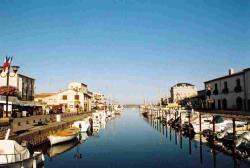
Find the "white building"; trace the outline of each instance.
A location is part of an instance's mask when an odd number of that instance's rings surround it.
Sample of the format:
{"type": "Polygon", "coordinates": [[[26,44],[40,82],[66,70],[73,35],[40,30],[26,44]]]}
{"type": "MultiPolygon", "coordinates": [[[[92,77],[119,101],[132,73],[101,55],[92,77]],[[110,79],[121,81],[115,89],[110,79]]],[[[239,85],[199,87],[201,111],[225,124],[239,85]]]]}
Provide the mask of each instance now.
{"type": "Polygon", "coordinates": [[[176,86],[171,87],[170,94],[171,92],[171,99],[172,103],[175,103],[180,101],[186,98],[188,98],[192,97],[197,96],[197,89],[194,85],[187,83],[179,83],[175,85],[176,86]]]}
{"type": "MultiPolygon", "coordinates": [[[[26,101],[30,101],[34,100],[34,93],[35,79],[32,78],[21,74],[17,74],[11,73],[9,79],[9,86],[16,88],[18,93],[18,99],[21,100],[26,101]]],[[[6,86],[7,82],[7,80],[6,76],[3,75],[0,79],[0,87],[5,86],[6,86]]]]}
{"type": "Polygon", "coordinates": [[[233,69],[230,69],[228,75],[217,78],[204,82],[206,90],[206,98],[207,106],[209,109],[228,110],[235,110],[246,111],[246,110],[250,111],[250,68],[249,68],[242,71],[235,73],[233,69]]]}
{"type": "Polygon", "coordinates": [[[68,86],[68,89],[63,90],[58,92],[59,93],[45,93],[37,94],[35,97],[35,101],[49,107],[54,107],[61,108],[62,112],[69,112],[86,111],[90,111],[91,109],[91,95],[88,90],[86,85],[82,83],[75,82],[71,82],[68,86]]]}
{"type": "MultiPolygon", "coordinates": [[[[11,88],[13,92],[9,94],[9,104],[8,106],[9,116],[11,113],[12,117],[17,117],[15,116],[20,115],[16,113],[22,113],[22,111],[31,111],[29,112],[33,114],[34,108],[35,110],[36,105],[34,101],[34,97],[35,79],[32,78],[21,74],[18,74],[10,73],[9,82],[9,88],[11,88]]],[[[1,94],[0,99],[0,110],[1,112],[6,111],[6,97],[4,93],[7,88],[6,86],[7,84],[7,79],[6,75],[3,71],[0,78],[0,90],[1,94]]]]}

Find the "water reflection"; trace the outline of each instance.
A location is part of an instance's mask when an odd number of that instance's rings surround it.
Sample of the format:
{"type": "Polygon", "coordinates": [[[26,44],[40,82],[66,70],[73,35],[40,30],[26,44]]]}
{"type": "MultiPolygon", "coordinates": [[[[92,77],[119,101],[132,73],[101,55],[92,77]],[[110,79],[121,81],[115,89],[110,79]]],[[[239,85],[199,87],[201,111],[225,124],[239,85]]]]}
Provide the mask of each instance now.
{"type": "Polygon", "coordinates": [[[59,156],[59,155],[68,151],[75,147],[80,143],[79,141],[75,139],[75,140],[59,144],[48,148],[46,153],[48,157],[52,159],[53,158],[59,156]]]}
{"type": "Polygon", "coordinates": [[[127,110],[121,114],[123,115],[113,117],[105,120],[105,123],[95,123],[86,136],[82,135],[81,136],[86,138],[86,140],[71,142],[57,149],[46,148],[47,157],[45,163],[45,167],[58,167],[62,168],[71,167],[118,167],[122,168],[133,167],[139,167],[137,168],[148,167],[160,168],[162,167],[181,168],[185,167],[187,168],[200,167],[204,168],[217,167],[236,167],[245,168],[250,166],[237,158],[233,158],[209,146],[200,135],[193,138],[189,138],[172,128],[156,119],[149,118],[145,118],[136,111],[127,110]],[[51,156],[53,161],[49,161],[51,156]]]}
{"type": "MultiPolygon", "coordinates": [[[[227,156],[233,159],[233,164],[229,165],[235,168],[246,167],[250,167],[250,163],[244,161],[237,158],[232,148],[232,156],[225,155],[222,151],[218,151],[215,146],[211,146],[211,144],[208,144],[206,138],[202,136],[204,135],[198,134],[193,137],[189,136],[190,137],[184,136],[184,138],[181,130],[176,130],[169,126],[165,124],[160,123],[159,120],[150,118],[145,118],[144,116],[140,116],[144,118],[144,121],[147,121],[154,129],[154,124],[152,125],[151,123],[157,123],[157,128],[159,123],[160,125],[160,130],[156,130],[162,135],[166,134],[160,138],[165,137],[165,139],[170,141],[171,143],[172,141],[172,137],[174,132],[174,144],[179,146],[179,147],[182,151],[183,147],[183,138],[188,140],[188,153],[191,157],[193,153],[192,144],[193,142],[195,150],[199,149],[199,162],[201,167],[211,167],[215,168],[219,167],[218,164],[218,154],[223,154],[225,158],[227,156]],[[212,157],[212,165],[204,165],[204,152],[206,152],[207,150],[208,154],[212,157]],[[204,146],[205,144],[205,148],[204,150],[204,146]]],[[[159,141],[162,142],[162,139],[159,141]]]]}

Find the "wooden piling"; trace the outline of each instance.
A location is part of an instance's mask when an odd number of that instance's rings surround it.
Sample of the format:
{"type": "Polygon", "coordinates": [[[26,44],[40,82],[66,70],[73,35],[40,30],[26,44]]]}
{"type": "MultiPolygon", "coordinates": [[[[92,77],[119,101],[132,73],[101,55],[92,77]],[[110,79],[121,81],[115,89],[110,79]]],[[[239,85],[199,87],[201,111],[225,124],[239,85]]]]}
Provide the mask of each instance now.
{"type": "Polygon", "coordinates": [[[189,135],[191,135],[191,124],[190,119],[191,115],[190,117],[191,114],[189,114],[188,118],[189,128],[188,126],[189,131],[189,135]]]}
{"type": "Polygon", "coordinates": [[[213,114],[213,122],[212,120],[213,126],[213,137],[212,138],[214,144],[215,136],[215,116],[213,114]]]}
{"type": "Polygon", "coordinates": [[[202,131],[201,118],[201,113],[199,113],[199,124],[200,134],[202,131]]]}
{"type": "Polygon", "coordinates": [[[202,139],[202,135],[200,133],[200,163],[203,164],[203,151],[202,146],[203,148],[202,139]]]}

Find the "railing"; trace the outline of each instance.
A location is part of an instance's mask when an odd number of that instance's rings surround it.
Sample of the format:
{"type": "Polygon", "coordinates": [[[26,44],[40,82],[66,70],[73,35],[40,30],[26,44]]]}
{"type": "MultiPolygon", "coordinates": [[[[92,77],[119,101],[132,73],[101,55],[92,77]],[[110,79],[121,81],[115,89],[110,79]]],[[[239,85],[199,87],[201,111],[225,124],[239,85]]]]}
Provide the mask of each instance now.
{"type": "Polygon", "coordinates": [[[1,159],[0,164],[0,165],[3,164],[7,164],[16,162],[17,159],[15,158],[19,158],[18,162],[19,161],[23,161],[22,158],[21,154],[0,154],[0,159],[2,156],[5,157],[7,162],[6,163],[1,161],[3,161],[3,159],[1,159]],[[11,156],[11,160],[13,160],[12,156],[13,157],[16,159],[14,161],[10,161],[9,163],[9,156],[11,156]]]}

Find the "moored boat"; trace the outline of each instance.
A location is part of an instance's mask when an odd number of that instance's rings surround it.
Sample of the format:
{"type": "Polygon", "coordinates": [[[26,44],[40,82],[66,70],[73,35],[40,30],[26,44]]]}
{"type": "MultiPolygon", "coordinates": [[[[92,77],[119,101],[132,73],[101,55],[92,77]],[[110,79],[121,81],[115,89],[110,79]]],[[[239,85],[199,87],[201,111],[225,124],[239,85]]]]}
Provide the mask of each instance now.
{"type": "Polygon", "coordinates": [[[87,132],[90,127],[90,125],[89,121],[83,120],[82,121],[78,121],[74,122],[72,126],[80,129],[80,132],[87,132]]]}
{"type": "Polygon", "coordinates": [[[53,145],[68,141],[72,140],[72,139],[76,138],[79,132],[79,129],[77,128],[71,127],[73,128],[66,129],[60,132],[58,132],[54,134],[48,136],[48,138],[50,142],[51,145],[53,145]]]}
{"type": "Polygon", "coordinates": [[[40,152],[34,152],[32,155],[30,152],[27,148],[20,145],[15,141],[11,140],[0,140],[0,149],[1,147],[0,154],[0,167],[7,168],[18,168],[23,167],[28,168],[35,167],[38,165],[39,165],[43,164],[44,158],[43,154],[40,152]]]}

